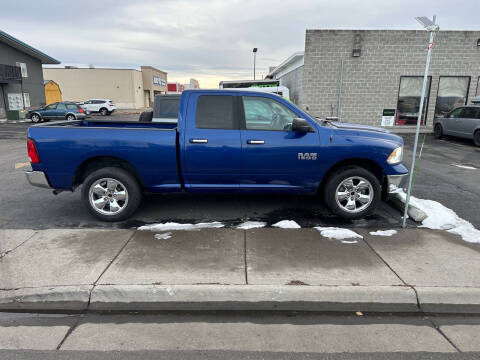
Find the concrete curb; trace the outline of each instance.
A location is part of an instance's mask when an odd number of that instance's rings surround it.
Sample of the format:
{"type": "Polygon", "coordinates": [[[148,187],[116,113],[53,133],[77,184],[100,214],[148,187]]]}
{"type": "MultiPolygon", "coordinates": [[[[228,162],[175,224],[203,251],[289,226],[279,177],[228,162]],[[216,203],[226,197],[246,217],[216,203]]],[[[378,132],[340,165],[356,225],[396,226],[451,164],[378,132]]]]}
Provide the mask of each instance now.
{"type": "Polygon", "coordinates": [[[89,298],[93,285],[80,285],[78,286],[60,286],[48,287],[26,288],[7,290],[0,290],[0,310],[23,310],[46,311],[84,311],[88,308],[89,298]]]}
{"type": "Polygon", "coordinates": [[[424,312],[439,313],[480,313],[480,288],[464,287],[415,287],[419,301],[420,307],[424,312]]]}
{"type": "Polygon", "coordinates": [[[100,311],[150,311],[173,310],[278,310],[305,311],[364,311],[387,312],[418,312],[416,294],[410,287],[392,286],[319,286],[231,285],[97,285],[92,293],[89,310],[100,311]]]}

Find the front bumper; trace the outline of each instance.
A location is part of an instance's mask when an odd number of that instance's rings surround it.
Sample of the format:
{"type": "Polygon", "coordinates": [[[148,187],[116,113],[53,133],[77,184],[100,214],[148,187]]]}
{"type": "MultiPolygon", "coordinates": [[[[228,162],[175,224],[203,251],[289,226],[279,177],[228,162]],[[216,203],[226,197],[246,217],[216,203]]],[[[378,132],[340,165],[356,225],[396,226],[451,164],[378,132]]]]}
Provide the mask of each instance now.
{"type": "Polygon", "coordinates": [[[33,186],[44,188],[51,188],[44,172],[40,171],[39,171],[30,170],[25,172],[26,177],[29,183],[33,186]]]}
{"type": "Polygon", "coordinates": [[[386,175],[387,185],[387,193],[390,194],[398,192],[398,188],[399,189],[402,182],[408,175],[408,173],[404,173],[406,174],[394,175],[386,175]]]}

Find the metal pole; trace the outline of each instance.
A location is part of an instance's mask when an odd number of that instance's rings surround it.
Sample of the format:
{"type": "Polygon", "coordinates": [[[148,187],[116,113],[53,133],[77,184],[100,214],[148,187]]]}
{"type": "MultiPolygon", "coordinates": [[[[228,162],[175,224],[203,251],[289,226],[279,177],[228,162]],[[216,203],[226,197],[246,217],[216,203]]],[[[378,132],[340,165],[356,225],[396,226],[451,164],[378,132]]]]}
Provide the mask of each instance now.
{"type": "MultiPolygon", "coordinates": [[[[418,139],[420,126],[423,110],[426,88],[428,80],[428,73],[433,45],[435,34],[436,28],[432,28],[434,29],[429,29],[430,34],[430,38],[429,42],[424,76],[420,103],[419,114],[417,120],[415,139],[414,144],[412,156],[412,161],[410,169],[408,186],[405,207],[404,211],[402,227],[405,228],[406,226],[406,221],[408,214],[408,207],[410,199],[411,190],[413,175],[415,167],[416,154],[417,150],[418,139]]],[[[435,23],[435,16],[434,21],[435,23]]]]}
{"type": "Polygon", "coordinates": [[[254,80],[256,80],[255,70],[256,66],[256,52],[254,52],[254,67],[253,71],[254,69],[253,73],[254,77],[253,75],[254,80]]]}
{"type": "Polygon", "coordinates": [[[342,88],[343,79],[344,63],[344,59],[341,59],[341,62],[339,76],[338,92],[337,107],[337,121],[341,122],[339,121],[341,121],[340,115],[341,117],[341,108],[342,88]]]}

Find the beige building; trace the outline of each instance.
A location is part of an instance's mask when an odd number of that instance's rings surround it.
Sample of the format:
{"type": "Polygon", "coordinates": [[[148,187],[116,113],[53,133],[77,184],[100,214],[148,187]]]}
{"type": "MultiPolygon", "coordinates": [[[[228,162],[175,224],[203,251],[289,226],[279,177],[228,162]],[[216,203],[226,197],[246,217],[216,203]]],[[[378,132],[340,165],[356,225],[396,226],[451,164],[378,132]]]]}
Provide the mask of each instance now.
{"type": "Polygon", "coordinates": [[[85,101],[89,99],[109,99],[115,102],[118,109],[135,109],[152,106],[153,100],[153,96],[158,93],[166,93],[167,89],[166,81],[167,73],[148,66],[140,68],[143,70],[129,69],[95,68],[44,68],[43,71],[44,78],[55,81],[61,88],[63,101],[85,101]]]}
{"type": "Polygon", "coordinates": [[[144,99],[145,104],[151,104],[147,106],[153,106],[154,96],[158,94],[167,94],[167,73],[150,66],[141,66],[142,77],[143,81],[144,99]]]}

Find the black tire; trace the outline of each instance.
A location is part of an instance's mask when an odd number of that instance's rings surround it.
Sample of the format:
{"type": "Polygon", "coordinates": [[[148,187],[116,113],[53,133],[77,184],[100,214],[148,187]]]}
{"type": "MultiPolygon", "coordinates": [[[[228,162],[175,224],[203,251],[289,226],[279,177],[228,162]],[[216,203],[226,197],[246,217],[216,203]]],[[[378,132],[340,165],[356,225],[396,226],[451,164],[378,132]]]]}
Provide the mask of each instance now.
{"type": "Polygon", "coordinates": [[[102,116],[104,116],[108,115],[108,109],[104,108],[101,108],[99,111],[102,116]]]}
{"type": "Polygon", "coordinates": [[[443,129],[441,124],[437,123],[434,128],[434,136],[436,139],[440,139],[443,135],[443,129]]]}
{"type": "Polygon", "coordinates": [[[480,147],[480,130],[476,130],[474,134],[473,139],[475,146],[480,147]]]}
{"type": "Polygon", "coordinates": [[[38,123],[42,121],[42,119],[40,115],[36,113],[35,113],[33,114],[32,114],[30,118],[33,123],[38,123]]]}
{"type": "Polygon", "coordinates": [[[153,116],[153,111],[145,111],[140,114],[139,119],[140,122],[152,122],[153,116]]]}
{"type": "Polygon", "coordinates": [[[74,115],[72,114],[67,114],[66,119],[68,121],[74,121],[76,119],[74,115]]]}
{"type": "MultiPolygon", "coordinates": [[[[88,175],[83,184],[81,197],[84,204],[92,215],[100,220],[110,222],[121,221],[129,218],[137,209],[141,201],[142,194],[140,186],[134,176],[125,170],[117,167],[107,167],[95,171],[88,175]],[[120,191],[124,186],[128,201],[124,201],[123,204],[124,208],[120,211],[114,214],[104,214],[99,211],[110,211],[110,205],[107,201],[108,210],[99,210],[90,202],[90,190],[96,182],[106,178],[115,180],[120,186],[120,191]]],[[[120,204],[121,200],[116,203],[120,204]]]]}
{"type": "MultiPolygon", "coordinates": [[[[364,168],[355,166],[348,166],[337,170],[328,177],[324,187],[324,199],[327,205],[334,214],[346,219],[359,219],[373,212],[378,205],[381,199],[381,186],[379,181],[375,175],[364,168]],[[365,208],[354,212],[349,211],[337,203],[336,195],[337,189],[341,188],[341,183],[351,177],[358,177],[368,181],[371,187],[362,191],[369,194],[372,197],[369,203],[365,204],[365,208]]],[[[355,207],[358,202],[360,209],[363,205],[359,201],[355,200],[355,207]]]]}

